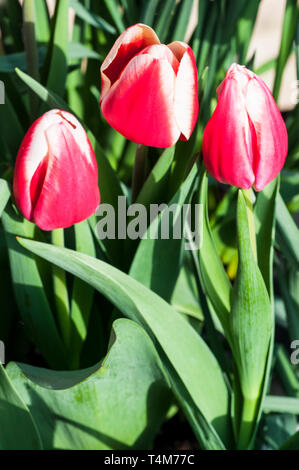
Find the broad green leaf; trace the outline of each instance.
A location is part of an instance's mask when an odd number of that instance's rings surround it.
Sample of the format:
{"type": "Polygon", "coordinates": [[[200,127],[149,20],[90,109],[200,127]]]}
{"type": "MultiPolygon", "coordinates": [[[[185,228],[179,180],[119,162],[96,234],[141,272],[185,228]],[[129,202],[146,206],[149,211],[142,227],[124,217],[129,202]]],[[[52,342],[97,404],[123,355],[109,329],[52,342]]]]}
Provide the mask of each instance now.
{"type": "MultiPolygon", "coordinates": [[[[72,325],[71,338],[72,364],[76,366],[80,365],[80,355],[82,347],[87,335],[89,321],[94,295],[94,289],[90,286],[78,278],[75,278],[73,288],[71,304],[71,319],[72,325]]],[[[74,226],[76,245],[76,250],[94,257],[96,255],[95,248],[90,226],[87,220],[86,220],[74,226]]]]}
{"type": "Polygon", "coordinates": [[[0,362],[0,414],[1,418],[0,437],[0,450],[37,450],[41,449],[41,440],[36,425],[28,408],[22,400],[11,382],[6,372],[0,362]]]}
{"type": "Polygon", "coordinates": [[[35,259],[19,246],[16,240],[16,235],[33,238],[35,226],[26,220],[22,220],[11,207],[7,207],[2,215],[2,221],[5,231],[8,248],[12,279],[17,304],[18,304],[20,314],[25,324],[29,337],[33,339],[41,353],[52,367],[59,369],[66,368],[67,364],[66,354],[53,317],[35,259]]]}
{"type": "Polygon", "coordinates": [[[170,364],[194,402],[207,421],[213,425],[221,438],[226,440],[229,428],[228,419],[228,391],[219,366],[213,355],[205,343],[188,322],[160,297],[129,276],[108,264],[80,253],[25,239],[18,239],[22,246],[84,280],[104,295],[126,316],[141,324],[160,347],[170,364]]]}
{"type": "Polygon", "coordinates": [[[192,263],[188,251],[183,258],[183,264],[180,271],[171,299],[171,303],[177,311],[195,318],[203,322],[204,318],[201,306],[199,302],[198,296],[196,279],[195,277],[193,264],[192,263]]]}
{"type": "Polygon", "coordinates": [[[10,192],[8,184],[5,180],[1,179],[0,180],[0,218],[2,214],[2,213],[5,208],[8,201],[10,197],[10,192]]]}
{"type": "Polygon", "coordinates": [[[206,174],[204,174],[201,182],[200,197],[200,202],[203,206],[203,228],[202,245],[199,251],[200,269],[203,287],[205,292],[212,304],[222,324],[225,331],[229,334],[228,320],[229,320],[230,305],[231,285],[215,247],[210,227],[208,215],[208,202],[207,198],[208,184],[208,179],[206,174]]]}
{"type": "Polygon", "coordinates": [[[238,251],[239,259],[237,275],[232,292],[232,304],[230,317],[231,333],[231,343],[234,359],[237,366],[243,400],[243,408],[239,431],[241,447],[248,445],[254,426],[263,381],[265,374],[270,341],[273,330],[273,324],[272,309],[268,293],[261,273],[254,258],[252,251],[245,200],[243,194],[239,190],[237,214],[238,251]]]}
{"type": "Polygon", "coordinates": [[[149,337],[139,325],[127,319],[119,319],[113,325],[109,350],[104,360],[89,369],[67,372],[58,372],[22,364],[11,363],[6,367],[9,377],[30,410],[38,428],[45,449],[64,449],[85,450],[110,449],[121,450],[150,448],[153,440],[165,417],[170,403],[170,392],[161,369],[159,358],[149,337]]]}
{"type": "Polygon", "coordinates": [[[78,17],[92,26],[96,28],[107,32],[111,34],[115,34],[116,32],[115,28],[111,25],[105,20],[94,13],[90,10],[86,8],[83,4],[76,0],[70,0],[70,6],[75,12],[78,17]]]}

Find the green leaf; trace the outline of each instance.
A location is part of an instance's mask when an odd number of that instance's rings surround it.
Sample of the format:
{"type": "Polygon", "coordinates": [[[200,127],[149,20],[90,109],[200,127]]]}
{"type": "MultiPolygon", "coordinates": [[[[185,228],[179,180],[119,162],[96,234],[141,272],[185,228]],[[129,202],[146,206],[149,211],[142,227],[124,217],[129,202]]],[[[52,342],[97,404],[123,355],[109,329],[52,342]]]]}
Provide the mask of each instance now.
{"type": "Polygon", "coordinates": [[[145,182],[137,198],[136,202],[147,206],[151,203],[155,203],[161,201],[161,197],[165,195],[165,188],[168,184],[171,167],[173,161],[175,150],[174,146],[163,151],[160,157],[154,166],[148,177],[145,182]]]}
{"type": "Polygon", "coordinates": [[[68,50],[68,54],[69,60],[73,60],[80,59],[84,58],[91,59],[101,60],[101,56],[95,51],[92,50],[88,47],[83,45],[83,44],[75,42],[70,42],[69,45],[68,50]]]}
{"type": "Polygon", "coordinates": [[[208,194],[208,178],[205,172],[202,178],[200,192],[200,202],[203,206],[204,213],[203,220],[203,226],[202,245],[199,251],[200,269],[203,288],[206,294],[210,300],[220,320],[225,331],[229,334],[229,328],[228,324],[230,308],[231,285],[222,263],[217,252],[212,235],[209,222],[208,213],[208,202],[207,198],[208,194]]]}
{"type": "Polygon", "coordinates": [[[219,366],[213,355],[205,343],[188,322],[160,297],[129,276],[108,264],[80,253],[25,239],[19,239],[20,243],[26,248],[84,280],[104,295],[126,316],[143,325],[152,338],[156,341],[186,390],[207,421],[213,425],[221,438],[226,440],[229,432],[228,415],[228,391],[219,366]]]}
{"type": "Polygon", "coordinates": [[[104,360],[89,369],[67,372],[58,372],[22,364],[11,363],[6,367],[9,377],[30,410],[38,428],[45,449],[68,449],[81,450],[114,449],[147,449],[151,447],[154,438],[165,418],[170,402],[170,392],[161,369],[159,358],[149,337],[139,325],[127,319],[119,319],[113,325],[109,350],[104,360]]]}
{"type": "Polygon", "coordinates": [[[53,368],[62,369],[66,367],[66,354],[53,317],[45,292],[44,288],[36,262],[33,257],[20,247],[16,240],[16,235],[19,235],[31,238],[34,234],[35,226],[26,220],[20,219],[11,207],[7,207],[2,215],[2,221],[5,231],[8,249],[13,285],[17,303],[28,333],[44,357],[53,368]]]}
{"type": "MultiPolygon", "coordinates": [[[[72,356],[71,360],[75,369],[80,363],[80,355],[82,347],[87,335],[88,329],[89,319],[93,302],[94,294],[94,289],[84,282],[77,278],[75,278],[73,288],[71,306],[71,319],[72,323],[71,342],[71,346],[72,356]]],[[[87,220],[75,225],[74,227],[76,243],[76,250],[94,257],[96,255],[95,248],[90,226],[87,220]]]]}
{"type": "Polygon", "coordinates": [[[194,0],[182,0],[179,5],[180,9],[178,13],[178,17],[172,37],[174,42],[175,41],[184,41],[186,33],[189,23],[190,16],[193,11],[193,8],[194,0]]]}
{"type": "Polygon", "coordinates": [[[297,22],[298,14],[299,10],[297,4],[297,0],[287,0],[286,3],[283,24],[281,39],[280,49],[277,62],[274,85],[273,88],[273,95],[275,100],[278,100],[282,79],[286,64],[292,48],[292,44],[294,40],[297,22]]]}
{"type": "Polygon", "coordinates": [[[17,114],[17,111],[14,107],[7,93],[5,99],[5,104],[0,104],[0,120],[1,136],[5,142],[9,150],[10,154],[11,161],[14,162],[17,154],[20,143],[24,136],[24,131],[17,114]]]}
{"type": "Polygon", "coordinates": [[[155,14],[159,1],[160,0],[146,0],[142,14],[142,17],[141,22],[147,25],[152,27],[153,25],[155,14]]]}
{"type": "Polygon", "coordinates": [[[74,0],[70,0],[70,6],[75,12],[78,17],[92,26],[103,31],[107,32],[111,34],[115,34],[116,32],[115,28],[111,25],[105,20],[88,9],[84,5],[78,1],[74,0]]]}
{"type": "Polygon", "coordinates": [[[119,33],[122,33],[126,28],[124,24],[118,2],[115,0],[104,0],[104,2],[109,13],[114,22],[115,25],[119,33]]]}
{"type": "Polygon", "coordinates": [[[64,102],[62,98],[61,98],[53,92],[48,91],[45,87],[32,78],[28,75],[20,70],[21,69],[16,68],[15,71],[19,78],[32,90],[38,95],[40,99],[44,102],[51,108],[57,108],[65,110],[70,111],[68,105],[64,102]]]}
{"type": "Polygon", "coordinates": [[[163,44],[166,40],[169,29],[170,26],[175,13],[176,7],[176,0],[164,0],[163,5],[159,12],[158,18],[154,27],[155,31],[161,42],[163,44]]]}
{"type": "Polygon", "coordinates": [[[279,185],[279,181],[276,179],[270,183],[261,191],[258,194],[254,212],[255,218],[256,235],[258,263],[259,267],[264,279],[270,298],[272,298],[273,290],[273,251],[275,223],[276,195],[277,196],[279,185]]]}
{"type": "Polygon", "coordinates": [[[1,179],[0,180],[0,218],[2,214],[2,213],[5,208],[8,201],[10,197],[10,192],[8,184],[5,180],[1,179]]]}
{"type": "Polygon", "coordinates": [[[263,423],[263,428],[261,433],[264,442],[263,447],[269,450],[279,450],[282,445],[296,432],[297,420],[295,415],[285,414],[266,414],[263,423]]]}
{"type": "Polygon", "coordinates": [[[50,39],[50,25],[48,11],[47,6],[45,2],[36,1],[34,2],[35,10],[35,18],[36,16],[35,28],[36,38],[38,42],[44,43],[48,43],[50,39]]]}
{"type": "Polygon", "coordinates": [[[39,450],[42,448],[39,434],[34,421],[30,413],[28,408],[22,400],[16,391],[1,363],[0,364],[0,414],[1,418],[0,437],[0,450],[39,450]]]}
{"type": "Polygon", "coordinates": [[[68,61],[68,16],[69,0],[60,0],[56,4],[54,19],[54,25],[51,42],[49,48],[49,67],[47,71],[47,88],[56,93],[60,96],[64,96],[68,61]]]}
{"type": "MultiPolygon", "coordinates": [[[[15,73],[15,68],[19,68],[27,72],[26,56],[24,52],[19,52],[17,53],[8,54],[0,56],[0,73],[15,73]]],[[[44,62],[46,54],[46,50],[45,47],[40,47],[38,50],[38,56],[39,66],[42,66],[44,62]]]]}
{"type": "Polygon", "coordinates": [[[288,413],[292,414],[299,415],[299,398],[288,397],[284,396],[271,396],[269,395],[265,397],[263,405],[263,409],[265,413],[288,413]]]}
{"type": "MultiPolygon", "coordinates": [[[[240,447],[248,445],[254,425],[266,367],[270,341],[273,330],[272,308],[267,290],[261,273],[254,258],[251,246],[245,199],[241,191],[239,191],[237,214],[238,251],[239,257],[238,270],[232,293],[232,304],[230,317],[231,331],[231,343],[235,362],[237,366],[240,385],[244,402],[240,427],[240,447]]],[[[238,421],[238,413],[235,417],[238,421]]]]}
{"type": "Polygon", "coordinates": [[[188,252],[186,252],[183,260],[183,264],[180,271],[171,299],[171,303],[176,310],[181,313],[186,314],[203,322],[204,318],[201,306],[199,302],[198,295],[196,279],[194,272],[194,268],[192,263],[188,252]]]}
{"type": "Polygon", "coordinates": [[[299,231],[282,198],[280,194],[278,194],[277,201],[276,213],[277,227],[277,231],[276,238],[279,244],[280,248],[284,255],[290,263],[295,269],[299,270],[299,231]]]}
{"type": "Polygon", "coordinates": [[[289,439],[281,446],[280,450],[299,450],[299,431],[298,431],[289,439]]]}
{"type": "MultiPolygon", "coordinates": [[[[186,222],[184,221],[183,204],[190,204],[194,189],[194,185],[197,174],[197,166],[195,165],[189,176],[176,194],[160,215],[152,221],[139,245],[130,269],[130,275],[137,280],[158,294],[166,300],[170,301],[179,273],[182,261],[183,252],[187,243],[186,236],[184,229],[186,222]],[[160,234],[162,226],[173,227],[176,225],[180,226],[180,238],[174,239],[162,239],[160,234]],[[155,239],[152,234],[157,234],[155,239]]],[[[169,233],[170,237],[174,237],[172,233],[169,233]]]]}

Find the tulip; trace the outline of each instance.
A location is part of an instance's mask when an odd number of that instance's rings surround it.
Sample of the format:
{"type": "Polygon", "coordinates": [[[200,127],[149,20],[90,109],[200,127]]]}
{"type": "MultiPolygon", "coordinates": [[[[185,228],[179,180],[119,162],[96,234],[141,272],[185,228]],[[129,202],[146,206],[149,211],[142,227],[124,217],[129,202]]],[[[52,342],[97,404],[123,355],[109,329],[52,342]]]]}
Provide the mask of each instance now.
{"type": "Polygon", "coordinates": [[[270,91],[263,80],[244,66],[233,64],[228,70],[224,80],[217,89],[218,101],[216,108],[204,131],[203,142],[203,156],[206,167],[209,173],[220,182],[230,184],[244,189],[248,189],[253,186],[256,191],[260,191],[278,175],[284,164],[286,158],[288,146],[288,138],[285,124],[270,91]]]}
{"type": "Polygon", "coordinates": [[[16,203],[19,209],[26,218],[35,223],[43,230],[51,230],[59,228],[65,228],[81,221],[93,214],[99,205],[100,199],[98,184],[98,172],[95,156],[86,132],[76,118],[71,114],[62,110],[54,109],[44,114],[32,124],[25,136],[18,153],[14,173],[13,190],[16,203]]]}
{"type": "Polygon", "coordinates": [[[149,27],[143,24],[135,24],[122,33],[115,43],[102,65],[101,70],[102,87],[100,105],[104,116],[111,126],[127,138],[137,143],[157,147],[168,147],[174,145],[178,139],[188,140],[194,128],[198,113],[198,85],[196,64],[192,49],[186,43],[176,41],[166,45],[161,44],[155,32],[149,27]]]}

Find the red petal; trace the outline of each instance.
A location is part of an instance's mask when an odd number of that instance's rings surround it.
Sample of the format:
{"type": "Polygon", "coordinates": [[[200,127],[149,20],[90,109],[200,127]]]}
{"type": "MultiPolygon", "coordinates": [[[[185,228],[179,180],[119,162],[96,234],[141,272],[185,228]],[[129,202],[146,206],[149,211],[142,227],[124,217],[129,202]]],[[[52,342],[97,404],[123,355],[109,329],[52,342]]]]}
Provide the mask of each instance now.
{"type": "Polygon", "coordinates": [[[147,46],[155,44],[160,44],[160,42],[154,31],[149,26],[139,23],[130,27],[122,33],[116,41],[103,63],[101,67],[102,86],[101,99],[102,100],[112,85],[119,77],[121,73],[132,58],[147,46]]]}
{"type": "Polygon", "coordinates": [[[286,127],[280,112],[274,100],[270,91],[264,82],[256,76],[250,80],[247,89],[247,93],[246,104],[248,113],[255,129],[256,138],[255,175],[255,187],[257,191],[261,190],[279,174],[284,164],[287,155],[288,145],[288,139],[286,127]]]}
{"type": "Polygon", "coordinates": [[[127,138],[135,142],[146,145],[158,147],[168,147],[174,145],[180,135],[180,131],[177,125],[174,114],[175,73],[167,60],[163,59],[157,59],[147,54],[142,54],[133,58],[122,74],[120,78],[111,88],[109,92],[104,98],[101,105],[103,114],[112,127],[116,129],[127,138]]]}
{"type": "Polygon", "coordinates": [[[17,204],[19,208],[26,218],[33,221],[44,230],[51,230],[57,228],[64,228],[87,218],[95,211],[100,201],[99,197],[97,165],[94,154],[87,136],[83,128],[74,116],[64,111],[52,110],[41,117],[28,131],[18,154],[14,177],[14,192],[17,204]]]}
{"type": "Polygon", "coordinates": [[[180,65],[178,70],[176,82],[175,97],[175,114],[177,123],[183,137],[180,138],[183,140],[189,140],[197,120],[198,114],[198,77],[196,63],[192,49],[187,44],[180,42],[175,42],[168,45],[168,46],[180,61],[180,65]]]}
{"type": "Polygon", "coordinates": [[[253,184],[255,179],[252,167],[253,163],[253,142],[255,138],[255,134],[247,115],[244,96],[238,85],[238,83],[233,77],[225,80],[219,97],[217,106],[212,116],[205,129],[203,139],[203,158],[208,171],[214,178],[221,182],[237,186],[246,189],[250,188],[253,184]]]}

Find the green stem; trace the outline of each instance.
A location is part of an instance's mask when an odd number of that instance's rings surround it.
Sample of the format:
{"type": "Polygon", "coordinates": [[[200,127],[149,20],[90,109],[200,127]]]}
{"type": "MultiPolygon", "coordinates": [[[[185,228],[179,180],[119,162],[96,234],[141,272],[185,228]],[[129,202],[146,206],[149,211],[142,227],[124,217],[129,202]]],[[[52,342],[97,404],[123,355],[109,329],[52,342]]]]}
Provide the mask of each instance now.
{"type": "Polygon", "coordinates": [[[246,205],[247,215],[249,227],[250,238],[252,251],[255,259],[257,262],[257,251],[256,240],[255,227],[254,216],[252,200],[253,200],[253,193],[252,189],[248,189],[250,190],[242,190],[246,205]]]}
{"type": "Polygon", "coordinates": [[[256,405],[259,398],[250,398],[244,397],[240,427],[238,445],[238,449],[243,450],[247,449],[250,443],[251,436],[253,428],[253,424],[255,420],[256,409],[256,405]]]}
{"type": "Polygon", "coordinates": [[[137,148],[134,166],[133,172],[132,183],[132,203],[135,202],[140,191],[146,178],[148,166],[147,155],[148,150],[146,146],[139,144],[137,148]]]}
{"type": "MultiPolygon", "coordinates": [[[[57,266],[53,266],[53,283],[55,299],[58,320],[63,340],[67,346],[69,345],[71,328],[70,317],[69,301],[67,288],[65,271],[57,266]]],[[[57,246],[64,247],[64,229],[57,229],[52,231],[52,243],[57,246]]]]}
{"type": "MultiPolygon", "coordinates": [[[[27,64],[28,74],[33,78],[39,82],[38,52],[35,36],[35,6],[34,4],[35,0],[24,0],[23,7],[23,33],[27,64]]],[[[36,94],[30,91],[30,101],[32,118],[34,119],[36,115],[38,107],[39,100],[36,94]]]]}

